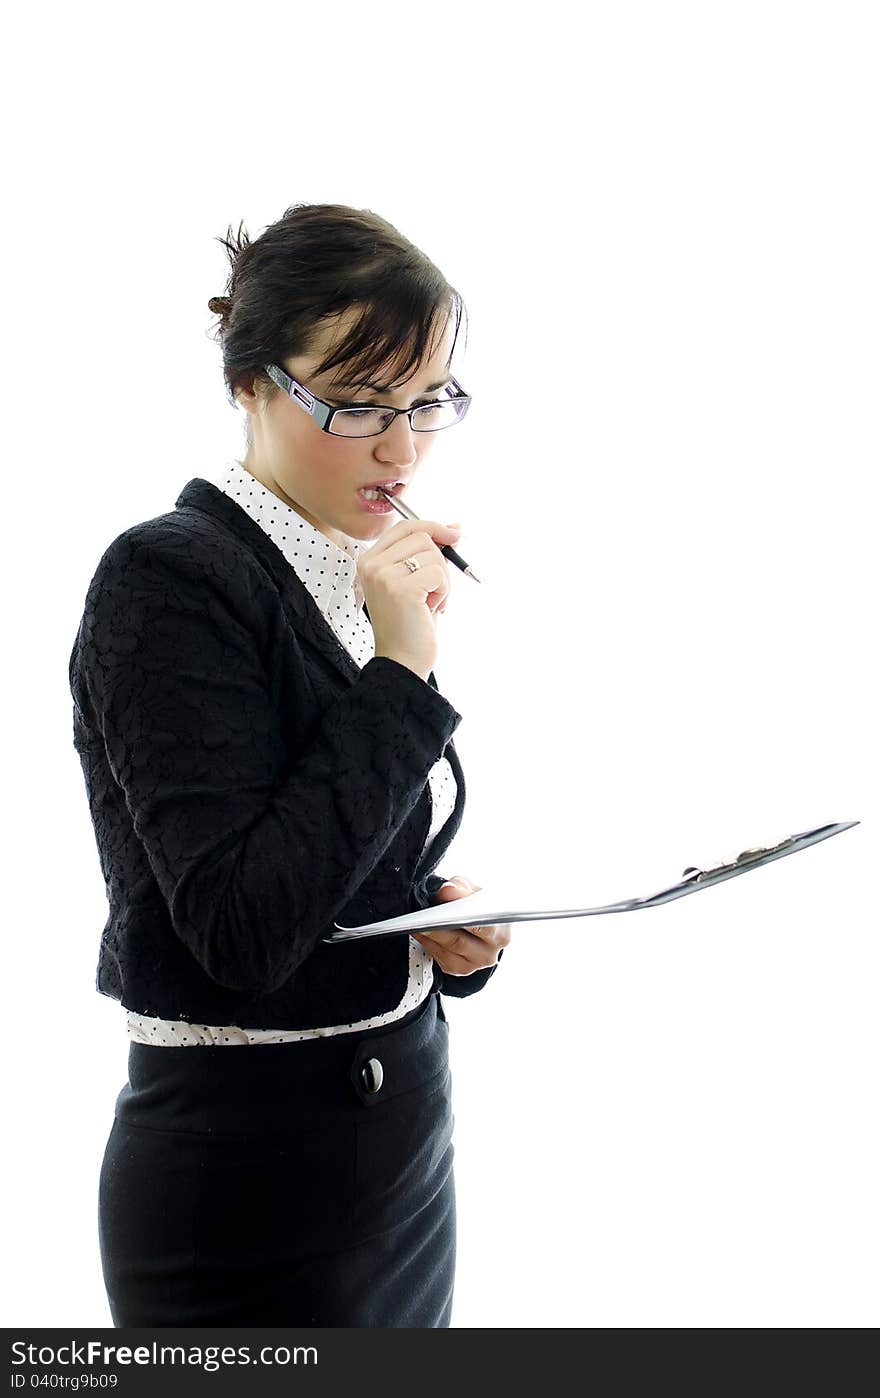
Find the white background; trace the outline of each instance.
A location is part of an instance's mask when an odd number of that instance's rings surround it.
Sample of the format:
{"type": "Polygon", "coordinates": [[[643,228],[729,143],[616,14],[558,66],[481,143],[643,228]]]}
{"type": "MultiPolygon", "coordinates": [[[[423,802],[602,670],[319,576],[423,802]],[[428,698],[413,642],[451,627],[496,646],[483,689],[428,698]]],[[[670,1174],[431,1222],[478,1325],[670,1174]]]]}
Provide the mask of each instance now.
{"type": "Polygon", "coordinates": [[[379,211],[425,251],[464,296],[470,321],[461,377],[475,400],[466,423],[437,443],[411,501],[423,516],[464,521],[461,551],[487,580],[482,588],[455,573],[436,677],[463,717],[454,738],[468,782],[465,821],[441,869],[500,885],[515,871],[588,902],[652,892],[683,870],[837,819],[862,823],[817,847],[663,908],[604,918],[521,924],[492,984],[472,1001],[448,1001],[455,1099],[459,1234],[455,1327],[854,1327],[878,1323],[877,936],[877,694],[878,48],[872,4],[756,3],[246,5],[44,7],[6,22],[13,53],[3,94],[7,208],[3,227],[6,633],[5,1161],[7,1326],[110,1326],[97,1245],[97,1177],[128,1053],[121,1008],[93,988],[106,900],[73,736],[67,665],[89,581],[103,551],[123,528],[171,509],[184,483],[243,451],[243,416],[227,404],[207,300],[225,289],[227,262],[217,238],[242,219],[253,238],[294,202],[342,202],[379,211]]]}

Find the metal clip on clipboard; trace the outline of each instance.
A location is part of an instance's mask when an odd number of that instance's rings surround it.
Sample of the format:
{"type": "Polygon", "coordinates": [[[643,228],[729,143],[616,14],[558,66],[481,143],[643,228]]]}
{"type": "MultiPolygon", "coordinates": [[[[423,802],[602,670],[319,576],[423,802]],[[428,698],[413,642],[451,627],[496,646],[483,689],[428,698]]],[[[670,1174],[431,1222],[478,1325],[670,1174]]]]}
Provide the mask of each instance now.
{"type": "Polygon", "coordinates": [[[723,863],[703,870],[690,866],[683,871],[683,878],[690,876],[695,876],[697,881],[705,880],[709,875],[720,873],[727,870],[737,870],[743,865],[765,857],[793,846],[796,840],[803,838],[802,836],[792,836],[785,839],[773,846],[767,847],[758,847],[744,851],[729,863],[723,863]]]}
{"type": "Polygon", "coordinates": [[[707,887],[807,847],[860,823],[859,820],[829,824],[786,838],[772,846],[751,848],[742,852],[733,860],[703,869],[690,866],[684,869],[681,883],[646,898],[627,900],[629,908],[653,906],[693,892],[699,887],[707,887]]]}

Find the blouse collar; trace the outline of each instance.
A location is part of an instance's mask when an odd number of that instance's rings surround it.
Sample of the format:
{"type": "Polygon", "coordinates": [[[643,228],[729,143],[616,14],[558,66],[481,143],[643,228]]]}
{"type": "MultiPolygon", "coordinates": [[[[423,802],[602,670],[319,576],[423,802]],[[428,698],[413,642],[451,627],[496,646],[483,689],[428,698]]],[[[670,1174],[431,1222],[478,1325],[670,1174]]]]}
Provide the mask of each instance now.
{"type": "Polygon", "coordinates": [[[360,609],[364,596],[355,578],[359,556],[371,545],[346,537],[344,549],[340,547],[262,484],[236,459],[231,459],[215,482],[218,488],[233,499],[259,524],[289,562],[326,618],[333,608],[360,609]]]}

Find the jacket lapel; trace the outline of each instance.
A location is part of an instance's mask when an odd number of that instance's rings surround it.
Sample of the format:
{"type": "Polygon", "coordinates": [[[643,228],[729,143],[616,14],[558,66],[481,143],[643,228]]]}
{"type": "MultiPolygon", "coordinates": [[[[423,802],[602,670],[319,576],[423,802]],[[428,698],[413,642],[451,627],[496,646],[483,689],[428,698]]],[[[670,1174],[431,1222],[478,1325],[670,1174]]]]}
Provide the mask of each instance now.
{"type": "MultiPolygon", "coordinates": [[[[209,516],[252,550],[272,577],[279,590],[288,619],[299,635],[312,645],[349,683],[354,683],[361,670],[326,620],[308,590],[282,552],[255,520],[232,499],[206,478],[195,477],[188,481],[175,502],[176,510],[195,510],[209,516]]],[[[452,835],[461,822],[465,791],[463,773],[451,739],[443,752],[451,766],[457,785],[455,808],[437,836],[437,841],[452,822],[452,835]]],[[[431,670],[427,682],[437,691],[435,675],[431,670]]],[[[364,609],[369,620],[369,613],[364,603],[364,609]]]]}
{"type": "Polygon", "coordinates": [[[211,482],[203,478],[195,477],[186,484],[175,502],[176,510],[196,510],[208,515],[250,548],[255,553],[278,587],[286,614],[299,635],[303,637],[328,660],[349,683],[353,683],[359,672],[358,666],[321,613],[314,599],[282,552],[255,520],[233,500],[211,482]]]}
{"type": "MultiPolygon", "coordinates": [[[[292,626],[353,685],[361,671],[321,612],[311,593],[278,546],[247,512],[212,482],[195,474],[175,499],[175,510],[196,510],[209,516],[250,548],[273,578],[292,626]]],[[[463,773],[450,740],[445,749],[456,778],[463,789],[463,773]]],[[[437,681],[432,670],[427,680],[432,689],[437,689],[437,681]]],[[[365,602],[364,608],[369,622],[369,611],[365,602]]]]}

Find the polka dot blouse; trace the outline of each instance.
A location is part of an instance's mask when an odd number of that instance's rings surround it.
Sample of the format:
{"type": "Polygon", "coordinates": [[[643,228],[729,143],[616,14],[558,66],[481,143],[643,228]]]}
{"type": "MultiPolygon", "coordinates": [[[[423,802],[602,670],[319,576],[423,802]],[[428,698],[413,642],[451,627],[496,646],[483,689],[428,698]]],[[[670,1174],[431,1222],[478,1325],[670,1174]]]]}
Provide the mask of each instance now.
{"type": "MultiPolygon", "coordinates": [[[[204,476],[246,510],[280,549],[314,599],[324,617],[361,669],[374,655],[373,630],[362,608],[363,598],[356,584],[356,566],[361,553],[371,545],[354,539],[345,539],[345,548],[339,547],[255,479],[238,460],[231,460],[218,476],[204,476]]],[[[166,1046],[242,1045],[297,1041],[378,1027],[405,1016],[429,994],[433,977],[433,960],[420,944],[409,937],[409,982],[398,1005],[381,1015],[355,1023],[317,1027],[303,1030],[249,1029],[234,1025],[216,1026],[166,1020],[126,1011],[128,1037],[138,1042],[166,1046]]],[[[446,757],[439,758],[428,775],[433,814],[425,845],[426,849],[454,809],[456,790],[454,774],[446,757]]]]}

